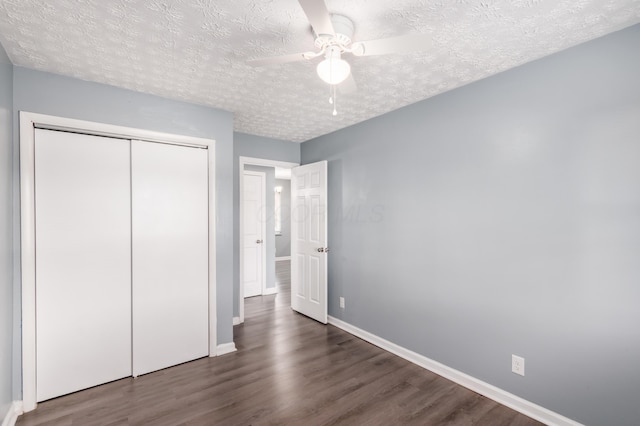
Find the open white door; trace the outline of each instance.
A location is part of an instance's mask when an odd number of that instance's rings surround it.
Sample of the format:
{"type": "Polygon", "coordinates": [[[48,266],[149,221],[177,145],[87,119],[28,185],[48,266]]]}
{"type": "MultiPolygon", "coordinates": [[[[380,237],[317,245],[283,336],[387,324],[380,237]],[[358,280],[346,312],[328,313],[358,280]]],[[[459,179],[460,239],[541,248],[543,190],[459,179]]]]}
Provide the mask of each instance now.
{"type": "Polygon", "coordinates": [[[328,250],[327,239],[327,161],[323,161],[292,168],[292,195],[291,200],[292,212],[291,216],[292,248],[291,303],[292,309],[325,324],[327,323],[327,254],[328,250]]]}

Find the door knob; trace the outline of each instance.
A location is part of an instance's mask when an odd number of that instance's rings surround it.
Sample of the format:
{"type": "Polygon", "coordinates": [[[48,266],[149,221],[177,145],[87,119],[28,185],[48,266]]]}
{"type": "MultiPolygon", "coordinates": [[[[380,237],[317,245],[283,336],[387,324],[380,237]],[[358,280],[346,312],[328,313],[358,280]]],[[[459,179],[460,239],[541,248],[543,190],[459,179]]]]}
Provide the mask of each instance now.
{"type": "Polygon", "coordinates": [[[257,240],[256,241],[257,244],[260,244],[264,241],[259,239],[257,240]]]}
{"type": "Polygon", "coordinates": [[[317,251],[321,253],[325,251],[325,249],[321,247],[322,248],[318,248],[317,251]]]}

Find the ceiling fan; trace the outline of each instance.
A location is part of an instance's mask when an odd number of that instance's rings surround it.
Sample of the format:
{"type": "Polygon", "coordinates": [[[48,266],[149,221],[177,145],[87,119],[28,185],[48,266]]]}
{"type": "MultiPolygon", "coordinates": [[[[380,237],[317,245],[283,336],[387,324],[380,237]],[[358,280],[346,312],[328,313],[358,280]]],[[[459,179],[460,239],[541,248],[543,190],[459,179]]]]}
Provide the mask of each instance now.
{"type": "Polygon", "coordinates": [[[370,56],[397,53],[405,53],[428,49],[431,44],[431,38],[424,34],[414,34],[374,40],[353,42],[354,24],[348,17],[335,14],[330,14],[324,0],[298,0],[310,23],[315,35],[315,46],[317,50],[280,56],[259,59],[248,61],[251,66],[262,66],[308,60],[324,55],[325,59],[318,64],[316,69],[319,77],[331,86],[331,95],[328,101],[334,105],[333,115],[337,114],[336,105],[336,86],[340,84],[341,92],[348,93],[356,91],[356,85],[352,75],[350,64],[341,57],[344,53],[356,56],[370,56]]]}

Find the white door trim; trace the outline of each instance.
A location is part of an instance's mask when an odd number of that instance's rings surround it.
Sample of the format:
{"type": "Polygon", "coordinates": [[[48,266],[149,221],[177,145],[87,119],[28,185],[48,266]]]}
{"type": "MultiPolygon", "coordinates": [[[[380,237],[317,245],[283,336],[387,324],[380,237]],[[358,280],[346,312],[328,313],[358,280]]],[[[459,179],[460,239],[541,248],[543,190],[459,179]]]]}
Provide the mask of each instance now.
{"type": "MultiPolygon", "coordinates": [[[[241,240],[243,235],[243,225],[241,220],[244,216],[244,207],[243,196],[244,190],[243,177],[245,165],[252,165],[270,167],[274,167],[291,168],[299,165],[299,163],[286,162],[249,157],[239,156],[239,216],[238,220],[239,224],[239,233],[238,237],[239,245],[239,286],[238,293],[238,324],[244,323],[244,291],[243,287],[244,279],[243,275],[244,261],[244,248],[241,240]]],[[[234,320],[234,325],[236,325],[234,320]]]]}
{"type": "Polygon", "coordinates": [[[182,145],[204,147],[208,147],[209,187],[209,356],[217,356],[216,279],[216,241],[215,168],[215,140],[199,138],[66,118],[20,111],[20,142],[21,252],[22,318],[22,367],[23,409],[25,413],[36,408],[36,349],[35,272],[35,176],[34,158],[35,128],[70,131],[96,135],[182,145]]]}
{"type": "MultiPolygon", "coordinates": [[[[266,216],[266,212],[265,208],[266,204],[266,173],[257,171],[245,170],[242,175],[243,183],[243,189],[244,187],[244,176],[258,176],[262,179],[261,192],[262,203],[260,215],[262,233],[261,231],[262,244],[260,248],[262,261],[261,270],[261,283],[260,294],[265,294],[267,277],[266,276],[266,216]]],[[[244,191],[241,194],[241,200],[243,207],[241,210],[240,223],[244,224],[244,191]]],[[[242,250],[244,256],[244,233],[240,237],[240,242],[243,246],[242,250]]],[[[242,288],[243,299],[244,297],[245,283],[244,281],[239,284],[242,288]]],[[[244,266],[244,257],[241,262],[244,266]]]]}

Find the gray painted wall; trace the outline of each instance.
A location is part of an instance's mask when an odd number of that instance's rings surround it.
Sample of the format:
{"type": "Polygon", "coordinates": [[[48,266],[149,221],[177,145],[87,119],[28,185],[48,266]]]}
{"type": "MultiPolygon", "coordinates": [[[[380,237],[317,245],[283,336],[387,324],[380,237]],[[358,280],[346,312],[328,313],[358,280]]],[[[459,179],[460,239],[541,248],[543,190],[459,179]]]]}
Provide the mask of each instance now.
{"type": "MultiPolygon", "coordinates": [[[[233,341],[232,317],[233,277],[234,272],[233,229],[233,117],[229,112],[167,99],[109,86],[27,69],[14,67],[14,126],[18,123],[18,111],[26,111],[190,136],[216,139],[216,212],[217,216],[216,233],[217,322],[218,344],[233,341]]],[[[19,243],[18,131],[14,134],[14,186],[16,193],[14,200],[14,245],[18,251],[19,243]]],[[[14,370],[17,376],[13,379],[17,397],[21,395],[20,372],[20,330],[16,325],[14,337],[14,370]]],[[[20,304],[19,295],[20,281],[16,278],[14,289],[15,309],[19,318],[20,304]]],[[[15,259],[14,271],[19,272],[19,259],[15,259]]]]}
{"type": "Polygon", "coordinates": [[[291,255],[291,220],[290,213],[291,185],[291,181],[286,179],[275,179],[275,186],[279,186],[282,187],[281,200],[281,216],[282,226],[281,235],[276,236],[276,257],[285,257],[291,255]]]}
{"type": "Polygon", "coordinates": [[[329,160],[329,313],[337,318],[587,425],[638,425],[640,421],[640,284],[640,24],[624,30],[351,127],[301,144],[302,163],[329,160]],[[510,373],[511,353],[526,358],[526,377],[510,373]],[[346,297],[346,310],[339,309],[338,297],[346,297]]]}
{"type": "Polygon", "coordinates": [[[233,164],[233,206],[234,210],[233,221],[233,246],[234,260],[233,269],[234,273],[233,282],[233,316],[239,316],[239,212],[239,157],[245,157],[258,158],[262,159],[295,163],[300,163],[300,145],[297,143],[257,136],[240,133],[234,133],[233,164]]]}
{"type": "Polygon", "coordinates": [[[275,288],[275,249],[276,239],[275,235],[274,206],[275,169],[272,167],[265,167],[249,165],[245,165],[244,171],[256,171],[265,173],[265,216],[266,220],[265,225],[265,236],[264,243],[266,247],[266,256],[265,260],[266,274],[266,288],[275,288]]]}
{"type": "Polygon", "coordinates": [[[4,49],[0,44],[0,421],[4,418],[13,399],[12,391],[13,315],[13,270],[12,266],[13,258],[12,231],[13,223],[12,201],[13,181],[12,145],[13,83],[13,66],[7,56],[4,49]]]}

